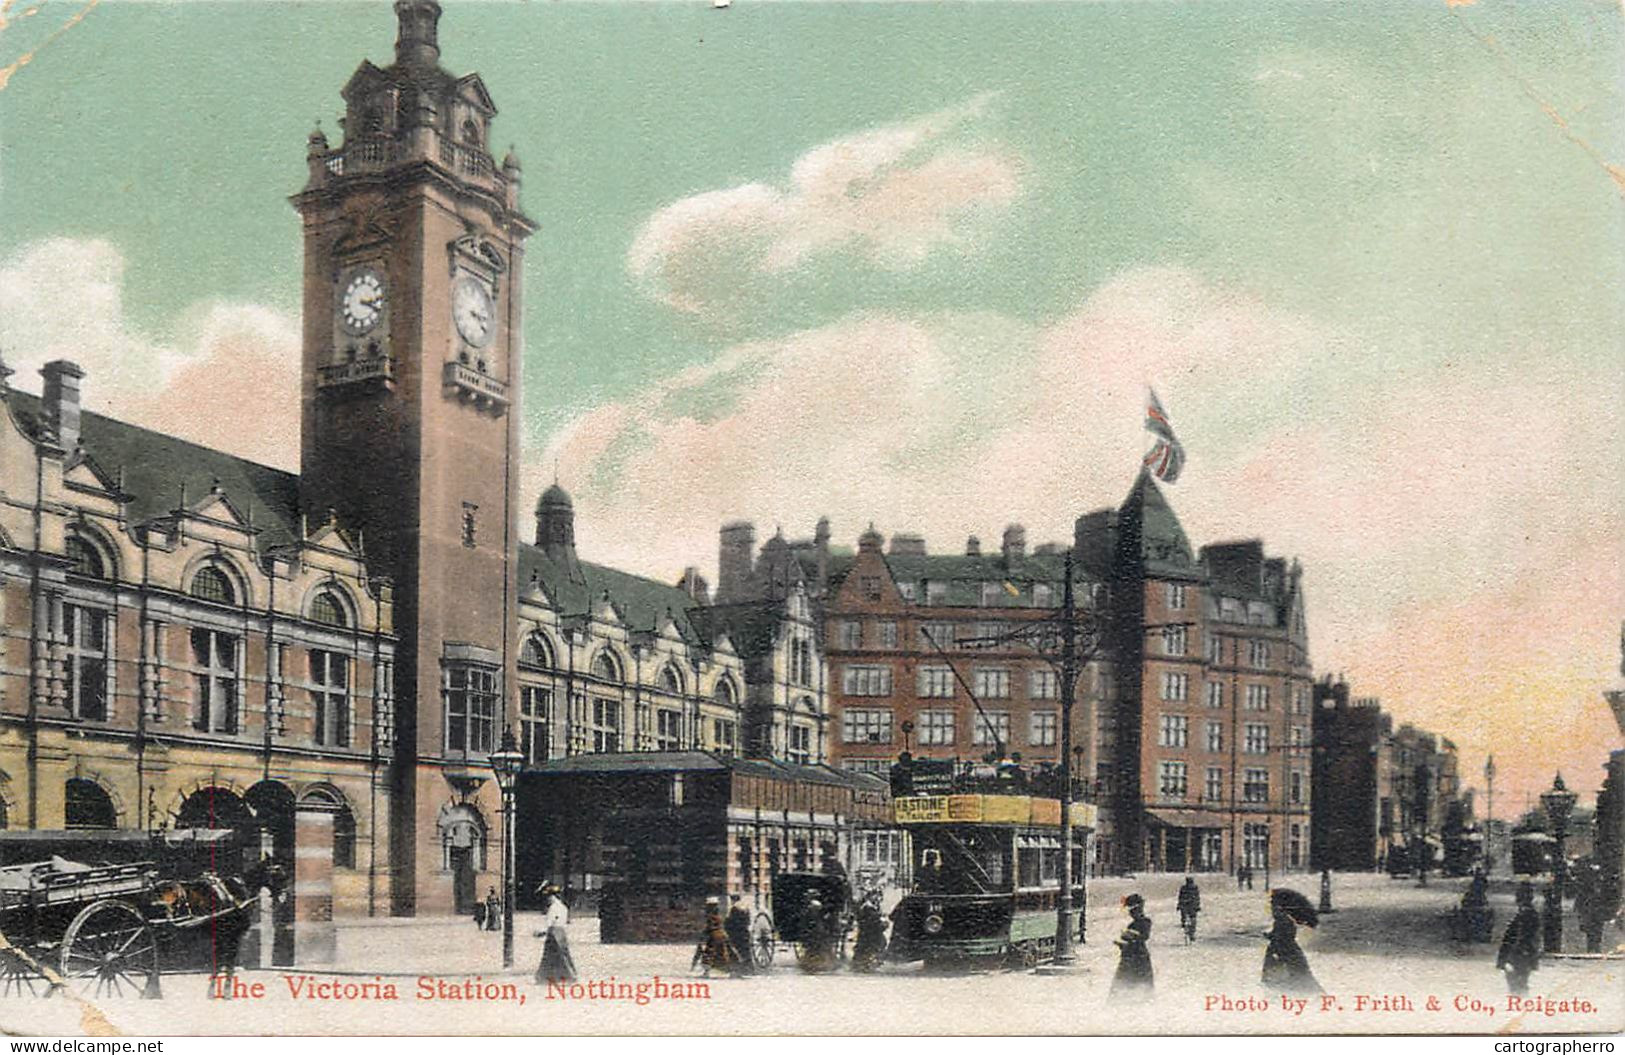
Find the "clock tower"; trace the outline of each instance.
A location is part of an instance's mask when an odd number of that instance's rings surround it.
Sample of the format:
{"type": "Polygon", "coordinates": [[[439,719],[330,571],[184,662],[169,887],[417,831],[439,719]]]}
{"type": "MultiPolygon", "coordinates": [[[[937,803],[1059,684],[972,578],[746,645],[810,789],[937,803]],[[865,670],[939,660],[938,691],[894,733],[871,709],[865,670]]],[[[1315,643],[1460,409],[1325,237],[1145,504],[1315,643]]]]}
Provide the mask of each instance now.
{"type": "Polygon", "coordinates": [[[488,146],[495,107],[478,74],[455,76],[440,66],[436,0],[397,0],[396,60],[384,69],[364,61],[342,90],[345,111],[336,148],[319,130],[309,137],[307,184],[292,200],[302,219],[304,238],[301,502],[308,516],[325,518],[331,510],[361,543],[370,566],[392,578],[399,656],[395,679],[397,717],[388,784],[393,912],[449,911],[496,881],[499,802],[486,761],[506,723],[514,676],[516,514],[523,242],[536,228],[518,207],[519,165],[511,153],[497,164],[488,146]]]}

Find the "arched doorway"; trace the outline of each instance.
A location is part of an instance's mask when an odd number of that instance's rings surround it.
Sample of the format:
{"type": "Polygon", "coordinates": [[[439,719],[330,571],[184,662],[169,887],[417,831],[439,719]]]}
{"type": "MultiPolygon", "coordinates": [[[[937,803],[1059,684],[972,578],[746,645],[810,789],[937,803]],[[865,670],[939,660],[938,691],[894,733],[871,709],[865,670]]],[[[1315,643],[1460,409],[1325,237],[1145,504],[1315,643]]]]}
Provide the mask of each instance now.
{"type": "Polygon", "coordinates": [[[278,782],[266,780],[255,784],[244,795],[247,806],[252,810],[258,834],[257,854],[262,858],[267,856],[285,878],[285,896],[273,900],[271,907],[273,938],[271,961],[278,966],[293,964],[295,959],[295,928],[297,889],[296,874],[295,797],[290,789],[278,782]]]}
{"type": "Polygon", "coordinates": [[[64,827],[71,829],[113,829],[117,827],[116,809],[107,792],[96,781],[83,778],[73,778],[66,781],[64,807],[64,827]]]}
{"type": "Polygon", "coordinates": [[[188,795],[177,812],[174,826],[178,829],[237,830],[251,831],[257,828],[253,813],[240,797],[230,790],[214,786],[205,786],[188,795]]]}
{"type": "Polygon", "coordinates": [[[479,811],[471,805],[461,804],[441,809],[438,826],[442,849],[442,868],[451,874],[454,909],[457,914],[472,914],[477,896],[477,874],[486,870],[486,825],[479,811]]]}

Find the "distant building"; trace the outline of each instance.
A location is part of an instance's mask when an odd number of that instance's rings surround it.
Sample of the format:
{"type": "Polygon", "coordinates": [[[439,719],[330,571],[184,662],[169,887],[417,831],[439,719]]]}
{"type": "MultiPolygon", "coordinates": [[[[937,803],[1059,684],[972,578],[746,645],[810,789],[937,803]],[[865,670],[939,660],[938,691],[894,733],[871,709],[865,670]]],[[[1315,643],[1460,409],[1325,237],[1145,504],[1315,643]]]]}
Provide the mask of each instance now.
{"type": "Polygon", "coordinates": [[[1461,786],[1457,748],[1450,740],[1407,723],[1396,728],[1375,697],[1351,698],[1348,683],[1327,677],[1314,687],[1314,867],[1341,870],[1366,870],[1384,867],[1399,871],[1414,870],[1424,858],[1430,868],[1447,867],[1463,872],[1479,857],[1482,833],[1474,831],[1473,796],[1461,786]]]}

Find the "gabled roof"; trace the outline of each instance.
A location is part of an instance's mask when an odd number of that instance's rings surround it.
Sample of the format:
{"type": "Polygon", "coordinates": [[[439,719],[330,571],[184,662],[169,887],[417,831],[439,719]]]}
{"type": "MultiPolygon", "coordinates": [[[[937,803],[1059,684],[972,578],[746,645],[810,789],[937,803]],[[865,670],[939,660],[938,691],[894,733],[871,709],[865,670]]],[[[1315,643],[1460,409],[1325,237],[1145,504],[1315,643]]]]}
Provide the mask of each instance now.
{"type": "Polygon", "coordinates": [[[534,573],[553,605],[566,616],[584,615],[606,595],[630,630],[646,632],[657,630],[669,615],[679,634],[688,642],[706,645],[713,639],[699,632],[690,619],[690,609],[695,603],[689,595],[675,586],[585,561],[577,561],[585,582],[574,581],[562,564],[554,560],[540,547],[520,543],[517,584],[524,589],[534,573]]]}
{"type": "MultiPolygon", "coordinates": [[[[81,413],[80,444],[101,472],[120,480],[129,500],[126,510],[131,522],[139,524],[168,515],[181,507],[183,487],[188,506],[206,497],[217,483],[233,505],[251,518],[265,548],[291,544],[297,540],[299,529],[299,489],[298,476],[190,442],[90,412],[81,413]]],[[[36,438],[42,431],[43,409],[40,396],[9,389],[4,397],[36,438]]]]}

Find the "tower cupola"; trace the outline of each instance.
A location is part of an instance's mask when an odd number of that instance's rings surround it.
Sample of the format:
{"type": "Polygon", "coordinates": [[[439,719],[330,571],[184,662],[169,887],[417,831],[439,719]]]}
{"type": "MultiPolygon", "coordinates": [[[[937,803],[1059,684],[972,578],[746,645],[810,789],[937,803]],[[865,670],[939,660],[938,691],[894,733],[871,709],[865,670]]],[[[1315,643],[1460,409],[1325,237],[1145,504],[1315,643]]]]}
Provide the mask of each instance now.
{"type": "Polygon", "coordinates": [[[401,66],[433,68],[438,65],[440,51],[437,40],[438,22],[441,15],[441,5],[435,0],[396,0],[395,7],[399,27],[396,48],[397,61],[401,66]]]}

